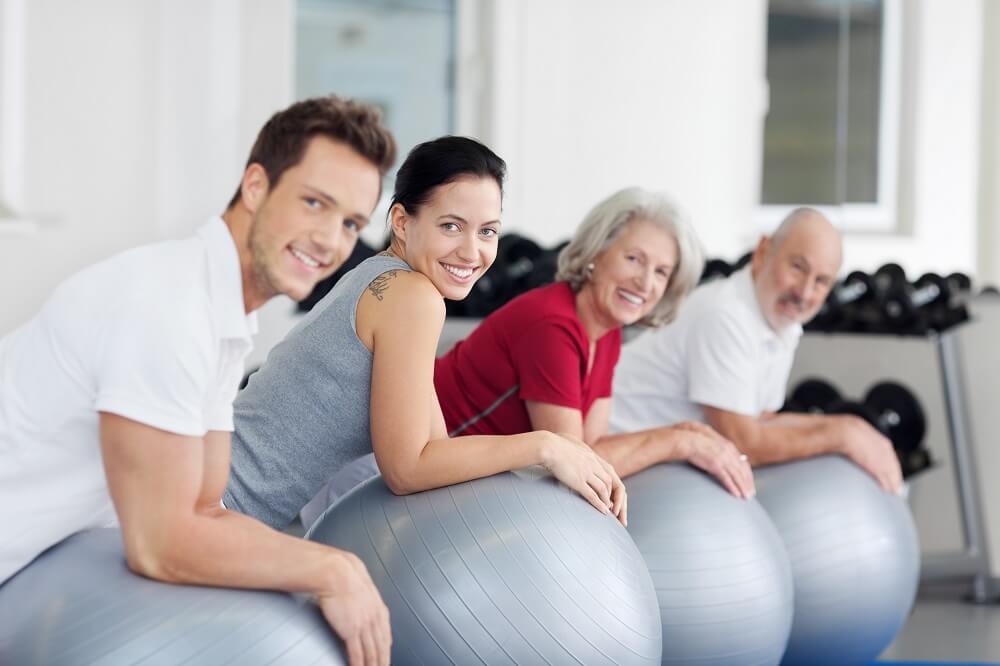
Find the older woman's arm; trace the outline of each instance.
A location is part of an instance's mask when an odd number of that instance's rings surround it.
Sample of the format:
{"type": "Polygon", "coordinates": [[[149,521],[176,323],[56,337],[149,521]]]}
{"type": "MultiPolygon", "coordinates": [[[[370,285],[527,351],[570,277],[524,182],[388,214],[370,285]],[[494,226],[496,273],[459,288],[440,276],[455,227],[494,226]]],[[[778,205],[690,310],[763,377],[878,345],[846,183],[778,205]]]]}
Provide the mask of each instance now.
{"type": "Polygon", "coordinates": [[[533,427],[562,433],[583,439],[624,478],[658,463],[672,461],[685,461],[708,472],[717,478],[727,491],[738,497],[750,498],[755,492],[750,466],[733,444],[704,424],[685,423],[637,432],[608,435],[607,431],[610,412],[610,399],[598,399],[591,407],[585,420],[578,409],[534,401],[526,401],[526,407],[533,427]]]}

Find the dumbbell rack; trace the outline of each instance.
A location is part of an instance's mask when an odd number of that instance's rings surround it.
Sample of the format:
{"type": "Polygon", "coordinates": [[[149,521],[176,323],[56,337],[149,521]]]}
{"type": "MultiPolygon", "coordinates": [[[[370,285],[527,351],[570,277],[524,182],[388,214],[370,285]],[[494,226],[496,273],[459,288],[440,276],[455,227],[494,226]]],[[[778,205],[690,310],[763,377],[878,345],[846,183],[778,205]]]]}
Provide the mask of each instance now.
{"type": "Polygon", "coordinates": [[[971,598],[978,603],[995,602],[991,573],[989,548],[982,507],[977,460],[965,393],[967,385],[963,370],[964,362],[960,340],[956,328],[934,336],[938,352],[946,410],[964,537],[964,547],[958,552],[925,556],[922,560],[921,579],[925,582],[970,577],[972,582],[971,598]]]}
{"type": "Polygon", "coordinates": [[[911,387],[928,410],[928,444],[942,465],[912,477],[910,499],[923,545],[921,581],[967,580],[971,582],[971,599],[981,603],[995,601],[995,581],[992,577],[989,540],[985,522],[975,442],[967,405],[967,382],[961,329],[975,323],[968,323],[943,332],[917,337],[863,334],[807,333],[803,338],[789,382],[789,387],[808,377],[818,377],[830,380],[848,396],[863,395],[867,386],[882,380],[893,380],[911,387]],[[957,521],[961,533],[953,535],[942,529],[957,521]],[[953,471],[952,480],[943,475],[946,467],[953,471]]]}

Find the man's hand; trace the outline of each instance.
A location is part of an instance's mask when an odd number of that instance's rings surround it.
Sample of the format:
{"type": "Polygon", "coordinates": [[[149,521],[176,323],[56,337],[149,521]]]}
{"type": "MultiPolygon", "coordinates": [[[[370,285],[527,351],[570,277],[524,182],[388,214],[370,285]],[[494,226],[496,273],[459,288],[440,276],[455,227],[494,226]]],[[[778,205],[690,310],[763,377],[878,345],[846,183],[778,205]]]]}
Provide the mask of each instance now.
{"type": "Polygon", "coordinates": [[[900,465],[891,442],[863,419],[853,415],[833,415],[828,418],[836,419],[841,433],[843,450],[843,454],[874,477],[884,491],[900,494],[902,484],[902,474],[900,465]]]}
{"type": "Polygon", "coordinates": [[[344,640],[351,666],[388,665],[391,641],[388,612],[363,564],[354,554],[280,533],[247,516],[221,508],[220,499],[228,476],[230,444],[228,432],[210,432],[202,438],[175,435],[114,414],[100,413],[102,455],[108,484],[122,527],[128,565],[135,572],[164,582],[313,593],[330,627],[344,640]]]}
{"type": "Polygon", "coordinates": [[[685,452],[684,459],[689,463],[715,476],[730,493],[743,499],[748,499],[756,495],[752,472],[747,456],[742,454],[733,443],[705,424],[691,421],[679,423],[669,427],[675,432],[675,436],[683,437],[681,450],[685,452]]]}
{"type": "Polygon", "coordinates": [[[387,666],[390,662],[392,640],[389,619],[389,612],[361,560],[351,553],[340,551],[344,566],[336,567],[330,592],[316,594],[318,604],[327,621],[344,642],[351,666],[387,666]]]}

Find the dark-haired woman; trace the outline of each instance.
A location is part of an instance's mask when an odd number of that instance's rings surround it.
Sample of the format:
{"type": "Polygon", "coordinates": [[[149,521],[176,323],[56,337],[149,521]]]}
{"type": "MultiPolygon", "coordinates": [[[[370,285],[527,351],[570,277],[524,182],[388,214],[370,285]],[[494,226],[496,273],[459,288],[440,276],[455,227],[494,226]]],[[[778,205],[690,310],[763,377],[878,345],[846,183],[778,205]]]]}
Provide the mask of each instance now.
{"type": "Polygon", "coordinates": [[[484,145],[467,138],[445,137],[416,146],[399,170],[389,215],[392,235],[390,250],[367,260],[345,275],[334,288],[272,352],[235,401],[232,472],[224,504],[282,529],[334,474],[371,451],[388,487],[398,495],[444,486],[538,463],[602,511],[625,519],[625,489],[612,467],[578,439],[543,431],[500,437],[474,435],[449,439],[433,383],[435,352],[445,315],[444,298],[462,299],[495,260],[505,163],[484,145]]]}

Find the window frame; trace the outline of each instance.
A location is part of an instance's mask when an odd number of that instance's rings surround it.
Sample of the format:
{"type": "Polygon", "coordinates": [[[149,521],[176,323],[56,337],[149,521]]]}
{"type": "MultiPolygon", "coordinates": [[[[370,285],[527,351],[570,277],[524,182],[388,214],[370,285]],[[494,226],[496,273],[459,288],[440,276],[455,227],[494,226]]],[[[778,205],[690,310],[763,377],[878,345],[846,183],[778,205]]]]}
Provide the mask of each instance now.
{"type": "Polygon", "coordinates": [[[901,93],[903,74],[903,0],[882,0],[883,5],[880,102],[878,128],[879,134],[878,159],[878,183],[875,203],[858,203],[844,202],[838,205],[819,205],[806,201],[790,204],[761,204],[764,169],[763,127],[762,123],[760,184],[758,188],[758,201],[754,214],[755,228],[765,233],[772,231],[788,213],[801,206],[809,206],[820,211],[842,230],[854,232],[891,233],[900,230],[901,226],[898,221],[900,168],[899,157],[902,118],[901,93]]]}

